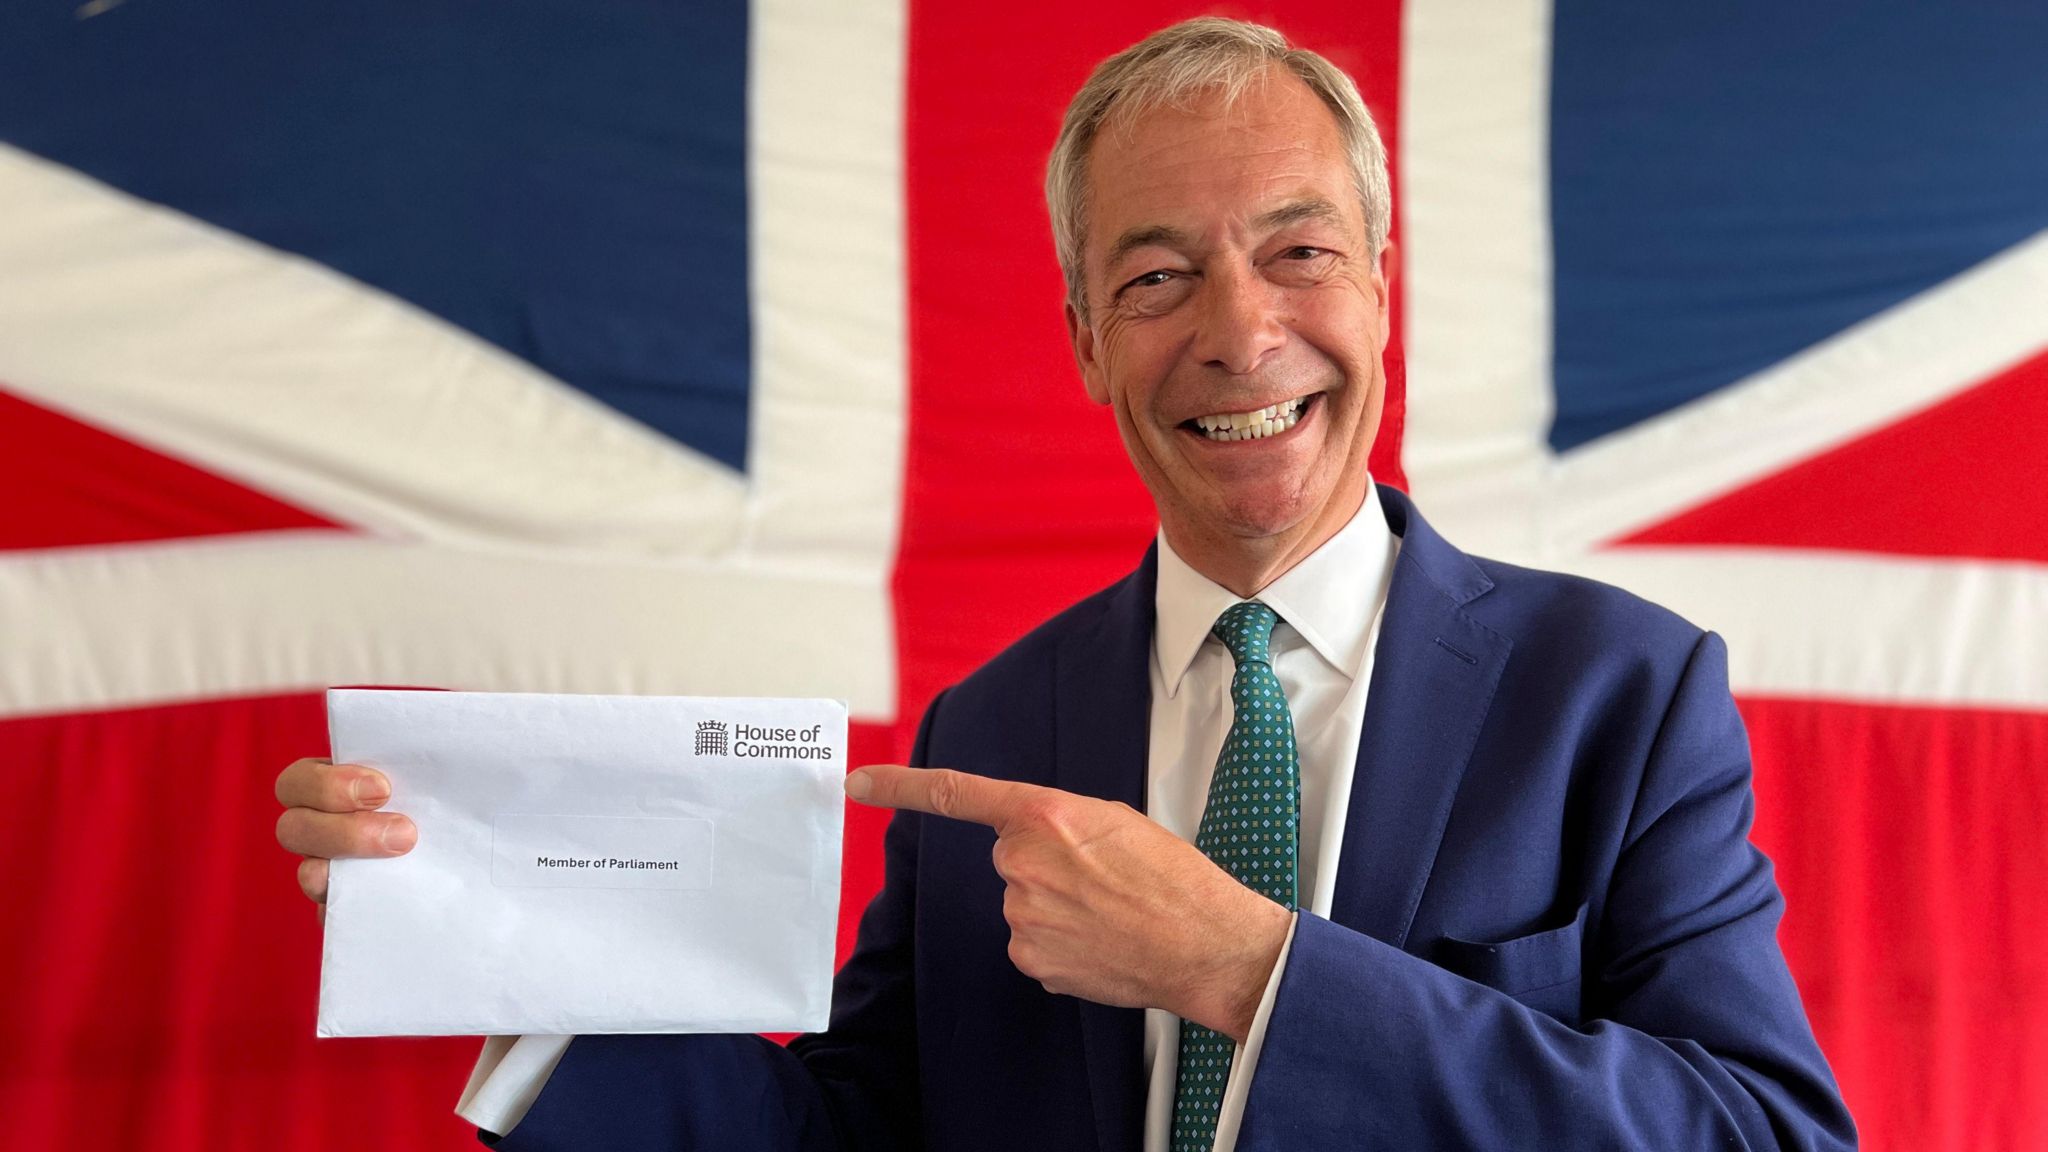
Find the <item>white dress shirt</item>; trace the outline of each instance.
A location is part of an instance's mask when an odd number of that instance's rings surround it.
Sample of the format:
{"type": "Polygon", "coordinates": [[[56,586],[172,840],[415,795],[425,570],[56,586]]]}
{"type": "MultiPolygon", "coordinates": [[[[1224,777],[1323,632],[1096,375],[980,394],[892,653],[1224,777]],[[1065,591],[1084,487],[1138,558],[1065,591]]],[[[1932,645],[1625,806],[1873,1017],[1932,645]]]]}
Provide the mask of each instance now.
{"type": "MultiPolygon", "coordinates": [[[[1294,720],[1301,789],[1298,864],[1303,908],[1327,917],[1331,907],[1378,628],[1399,542],[1388,529],[1376,490],[1369,485],[1366,499],[1348,525],[1256,596],[1280,616],[1268,650],[1294,720]]],[[[1147,780],[1147,815],[1182,838],[1195,840],[1214,767],[1230,726],[1233,658],[1208,632],[1218,616],[1240,598],[1200,574],[1175,553],[1162,534],[1159,538],[1154,640],[1149,672],[1152,699],[1147,780]]],[[[505,1134],[525,1115],[568,1047],[570,1037],[489,1037],[455,1111],[484,1130],[505,1134]]],[[[1180,1021],[1161,1009],[1146,1010],[1143,1053],[1148,1080],[1144,1150],[1166,1152],[1170,1137],[1180,1021]]],[[[1263,994],[1250,1034],[1236,1052],[1219,1117],[1215,1152],[1233,1152],[1243,1110],[1291,942],[1291,934],[1263,994]]]]}
{"type": "MultiPolygon", "coordinates": [[[[1293,718],[1300,775],[1299,886],[1302,908],[1327,917],[1333,898],[1379,623],[1399,542],[1388,528],[1375,489],[1370,489],[1356,516],[1337,534],[1256,596],[1279,616],[1268,650],[1293,718]]],[[[1151,684],[1152,700],[1146,814],[1176,834],[1194,841],[1214,770],[1232,720],[1230,689],[1236,663],[1226,647],[1208,634],[1216,618],[1241,598],[1192,569],[1160,537],[1151,684]]],[[[1166,1152],[1170,1142],[1180,1020],[1166,1011],[1146,1011],[1144,1057],[1148,1078],[1144,1152],[1166,1152]]],[[[1291,949],[1291,935],[1268,982],[1246,1041],[1237,1048],[1222,1102],[1214,1147],[1217,1152],[1233,1152],[1272,1005],[1291,949]]]]}

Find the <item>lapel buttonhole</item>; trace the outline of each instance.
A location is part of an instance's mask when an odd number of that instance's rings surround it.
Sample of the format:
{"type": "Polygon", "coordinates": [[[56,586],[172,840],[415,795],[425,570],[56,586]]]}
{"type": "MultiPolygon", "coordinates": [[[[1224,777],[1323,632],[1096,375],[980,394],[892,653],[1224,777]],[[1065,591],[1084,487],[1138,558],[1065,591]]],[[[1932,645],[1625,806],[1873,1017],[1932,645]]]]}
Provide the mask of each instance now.
{"type": "Polygon", "coordinates": [[[1469,665],[1475,665],[1479,662],[1475,656],[1462,650],[1441,637],[1435,637],[1435,643],[1452,655],[1469,665]]]}

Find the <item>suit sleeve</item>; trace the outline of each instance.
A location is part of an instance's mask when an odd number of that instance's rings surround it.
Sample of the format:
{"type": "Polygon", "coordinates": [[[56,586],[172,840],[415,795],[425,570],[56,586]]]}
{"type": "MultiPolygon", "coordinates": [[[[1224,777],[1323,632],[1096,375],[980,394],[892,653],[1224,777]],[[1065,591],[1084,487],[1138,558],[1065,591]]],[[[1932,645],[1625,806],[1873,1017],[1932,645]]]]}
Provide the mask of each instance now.
{"type": "MultiPolygon", "coordinates": [[[[920,1147],[912,951],[918,814],[895,813],[884,838],[885,883],[862,917],[855,951],[835,978],[831,1027],[824,1033],[799,1037],[786,1048],[754,1035],[608,1035],[575,1037],[524,1118],[505,1136],[479,1131],[482,1142],[512,1152],[679,1152],[698,1149],[755,1149],[770,1152],[890,1152],[920,1147]]],[[[910,762],[922,766],[939,701],[924,716],[910,762]]]]}
{"type": "Polygon", "coordinates": [[[1240,1141],[1240,1152],[1329,1147],[1468,1148],[1838,1149],[1855,1146],[1855,1130],[1815,1041],[1774,934],[1783,907],[1768,860],[1746,840],[1753,809],[1747,739],[1727,686],[1725,646],[1709,633],[1695,647],[1656,736],[1584,962],[1587,1025],[1578,1029],[1397,948],[1312,915],[1301,915],[1249,1098],[1240,1141]]]}

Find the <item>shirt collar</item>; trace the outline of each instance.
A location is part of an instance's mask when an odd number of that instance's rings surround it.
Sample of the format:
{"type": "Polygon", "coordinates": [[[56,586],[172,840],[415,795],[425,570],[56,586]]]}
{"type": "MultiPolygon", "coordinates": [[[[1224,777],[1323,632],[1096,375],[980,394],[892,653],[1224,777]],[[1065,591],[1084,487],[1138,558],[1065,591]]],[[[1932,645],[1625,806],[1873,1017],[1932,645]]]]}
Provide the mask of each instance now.
{"type": "MultiPolygon", "coordinates": [[[[1366,496],[1356,514],[1339,532],[1257,594],[1257,599],[1273,609],[1334,670],[1349,679],[1362,666],[1374,621],[1384,600],[1395,545],[1374,486],[1369,479],[1366,496]]],[[[1159,536],[1155,613],[1154,652],[1168,697],[1176,697],[1182,680],[1218,616],[1241,598],[1196,571],[1171,548],[1162,531],[1159,536]]]]}

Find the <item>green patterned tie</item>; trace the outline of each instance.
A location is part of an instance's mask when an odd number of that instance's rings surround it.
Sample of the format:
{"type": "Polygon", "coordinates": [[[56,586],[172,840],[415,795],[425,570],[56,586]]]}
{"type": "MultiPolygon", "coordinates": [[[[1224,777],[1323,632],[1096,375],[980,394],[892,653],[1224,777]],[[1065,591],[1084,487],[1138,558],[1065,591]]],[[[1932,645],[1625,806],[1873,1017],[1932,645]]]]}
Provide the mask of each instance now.
{"type": "MultiPolygon", "coordinates": [[[[1299,775],[1293,725],[1281,687],[1270,665],[1269,642],[1278,614],[1260,602],[1234,604],[1219,617],[1211,632],[1231,650],[1236,663],[1231,689],[1234,718],[1214,772],[1195,845],[1243,884],[1292,910],[1297,906],[1297,843],[1299,775]]],[[[1177,1085],[1170,1147],[1173,1152],[1210,1152],[1235,1046],[1229,1036],[1184,1020],[1180,1036],[1177,1085]]]]}

